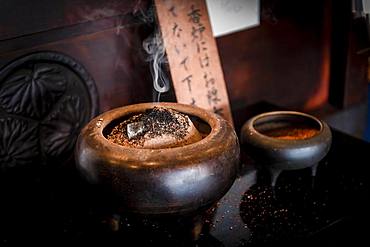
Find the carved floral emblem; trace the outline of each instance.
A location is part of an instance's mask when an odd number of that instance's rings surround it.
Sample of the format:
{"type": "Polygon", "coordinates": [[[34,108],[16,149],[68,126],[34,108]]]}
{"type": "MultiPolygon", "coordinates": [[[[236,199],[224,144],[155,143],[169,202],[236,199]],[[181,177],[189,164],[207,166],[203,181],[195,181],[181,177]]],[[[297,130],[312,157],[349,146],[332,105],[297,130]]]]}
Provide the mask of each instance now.
{"type": "Polygon", "coordinates": [[[93,96],[97,100],[96,90],[93,81],[82,68],[82,67],[65,55],[47,52],[48,53],[38,53],[29,55],[29,59],[24,59],[20,62],[15,61],[3,70],[0,70],[0,169],[5,169],[16,166],[34,163],[43,163],[66,160],[72,153],[75,142],[81,129],[97,111],[96,102],[92,102],[93,96]]]}

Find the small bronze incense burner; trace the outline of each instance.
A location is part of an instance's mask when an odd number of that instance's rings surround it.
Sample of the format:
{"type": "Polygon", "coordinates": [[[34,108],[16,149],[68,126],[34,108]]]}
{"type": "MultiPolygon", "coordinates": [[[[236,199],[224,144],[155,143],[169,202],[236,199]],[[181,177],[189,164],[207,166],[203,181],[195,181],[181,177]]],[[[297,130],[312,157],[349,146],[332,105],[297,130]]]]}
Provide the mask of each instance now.
{"type": "Polygon", "coordinates": [[[250,156],[262,167],[266,168],[270,173],[272,186],[275,186],[279,174],[284,170],[288,170],[301,169],[311,167],[312,172],[312,176],[315,176],[317,166],[320,160],[323,159],[330,149],[332,138],[331,132],[329,126],[324,122],[311,115],[299,112],[291,111],[275,111],[257,115],[246,122],[243,126],[241,132],[241,141],[250,156]]]}

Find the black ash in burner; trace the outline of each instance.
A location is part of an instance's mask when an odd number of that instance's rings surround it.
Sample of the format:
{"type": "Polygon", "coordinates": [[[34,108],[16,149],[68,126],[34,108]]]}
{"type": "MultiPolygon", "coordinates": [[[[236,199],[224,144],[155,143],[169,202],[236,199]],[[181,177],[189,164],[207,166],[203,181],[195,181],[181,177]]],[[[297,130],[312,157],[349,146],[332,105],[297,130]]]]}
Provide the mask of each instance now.
{"type": "Polygon", "coordinates": [[[141,148],[146,147],[163,147],[163,145],[167,145],[168,147],[185,145],[193,141],[197,141],[201,139],[200,135],[189,118],[186,115],[171,109],[163,107],[155,107],[147,110],[143,113],[135,115],[127,119],[115,126],[111,132],[107,137],[107,139],[117,144],[124,146],[128,146],[141,148]],[[148,142],[153,142],[156,144],[148,144],[148,142]]]}

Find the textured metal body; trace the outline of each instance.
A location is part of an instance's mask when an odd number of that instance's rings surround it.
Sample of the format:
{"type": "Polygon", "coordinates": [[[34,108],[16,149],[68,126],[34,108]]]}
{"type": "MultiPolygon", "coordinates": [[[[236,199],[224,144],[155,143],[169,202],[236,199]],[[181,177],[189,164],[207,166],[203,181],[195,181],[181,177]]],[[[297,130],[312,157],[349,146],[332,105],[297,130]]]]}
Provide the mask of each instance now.
{"type": "Polygon", "coordinates": [[[77,142],[75,154],[78,168],[90,182],[109,186],[118,197],[123,206],[127,211],[145,214],[177,214],[190,213],[214,203],[226,193],[235,179],[240,153],[237,136],[229,123],[215,114],[196,107],[174,103],[143,103],[114,109],[104,113],[92,120],[82,131],[77,142]],[[112,121],[116,121],[125,117],[142,112],[155,106],[164,106],[201,119],[211,127],[211,131],[205,138],[198,142],[180,147],[161,149],[151,149],[129,148],[115,144],[107,140],[104,135],[104,130],[112,121]]]}
{"type": "Polygon", "coordinates": [[[308,114],[292,111],[274,111],[257,115],[246,122],[243,126],[241,132],[241,143],[248,150],[248,154],[256,161],[259,166],[267,168],[271,172],[272,185],[274,186],[281,171],[286,170],[290,170],[301,169],[311,167],[313,177],[316,173],[316,168],[320,160],[322,160],[328,152],[330,148],[332,140],[331,130],[326,123],[308,114]],[[280,122],[290,123],[293,125],[296,123],[316,126],[318,133],[310,138],[305,139],[283,140],[265,135],[259,132],[256,128],[257,123],[275,125],[280,122]]]}

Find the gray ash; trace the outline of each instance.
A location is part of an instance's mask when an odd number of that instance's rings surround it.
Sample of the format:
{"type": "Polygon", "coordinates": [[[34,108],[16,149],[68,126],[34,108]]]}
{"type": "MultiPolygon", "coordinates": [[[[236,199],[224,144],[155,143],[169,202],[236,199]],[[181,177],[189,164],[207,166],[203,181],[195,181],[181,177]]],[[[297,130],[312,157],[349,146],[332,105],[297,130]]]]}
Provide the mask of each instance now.
{"type": "Polygon", "coordinates": [[[173,110],[161,107],[156,107],[146,110],[144,113],[133,116],[117,125],[108,136],[108,140],[112,141],[115,143],[126,146],[143,146],[145,138],[152,138],[164,135],[170,135],[174,137],[178,140],[182,140],[188,133],[188,129],[189,125],[188,118],[183,114],[173,110]],[[136,123],[139,122],[143,122],[143,128],[138,134],[131,138],[128,137],[127,130],[127,125],[132,123],[136,123]]]}
{"type": "Polygon", "coordinates": [[[189,124],[185,115],[178,112],[175,112],[182,117],[181,118],[175,117],[173,110],[169,110],[165,108],[155,107],[146,111],[142,116],[141,120],[147,128],[148,137],[152,137],[159,136],[164,134],[168,134],[173,136],[179,140],[183,139],[186,135],[189,124]]]}

